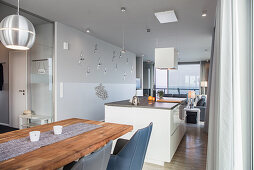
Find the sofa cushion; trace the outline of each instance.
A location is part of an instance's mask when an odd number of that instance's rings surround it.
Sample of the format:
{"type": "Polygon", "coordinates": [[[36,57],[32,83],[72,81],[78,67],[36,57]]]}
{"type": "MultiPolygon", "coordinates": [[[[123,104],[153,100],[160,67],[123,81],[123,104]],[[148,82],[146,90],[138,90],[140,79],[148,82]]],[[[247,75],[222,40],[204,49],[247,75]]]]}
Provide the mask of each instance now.
{"type": "Polygon", "coordinates": [[[206,104],[205,99],[203,98],[201,98],[197,103],[196,107],[197,106],[205,106],[206,104]]]}

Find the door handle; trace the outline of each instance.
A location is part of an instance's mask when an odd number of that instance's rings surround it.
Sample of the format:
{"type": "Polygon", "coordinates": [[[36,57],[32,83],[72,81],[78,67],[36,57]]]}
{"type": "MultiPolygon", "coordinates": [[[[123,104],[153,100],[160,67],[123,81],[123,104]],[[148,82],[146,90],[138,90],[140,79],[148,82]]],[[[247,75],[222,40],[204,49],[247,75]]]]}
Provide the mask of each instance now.
{"type": "Polygon", "coordinates": [[[23,92],[24,94],[25,90],[19,90],[19,92],[23,92]]]}

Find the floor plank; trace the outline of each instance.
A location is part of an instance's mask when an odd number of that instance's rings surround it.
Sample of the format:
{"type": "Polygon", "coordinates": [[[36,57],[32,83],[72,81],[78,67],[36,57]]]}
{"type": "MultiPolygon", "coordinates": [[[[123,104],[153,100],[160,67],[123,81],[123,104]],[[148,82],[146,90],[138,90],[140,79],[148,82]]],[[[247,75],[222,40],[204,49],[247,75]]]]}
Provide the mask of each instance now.
{"type": "Polygon", "coordinates": [[[206,168],[206,164],[207,144],[207,140],[208,136],[207,135],[204,131],[204,126],[202,125],[199,126],[195,125],[188,125],[186,133],[179,146],[171,162],[164,165],[164,167],[148,163],[144,164],[143,170],[205,170],[206,168]]]}

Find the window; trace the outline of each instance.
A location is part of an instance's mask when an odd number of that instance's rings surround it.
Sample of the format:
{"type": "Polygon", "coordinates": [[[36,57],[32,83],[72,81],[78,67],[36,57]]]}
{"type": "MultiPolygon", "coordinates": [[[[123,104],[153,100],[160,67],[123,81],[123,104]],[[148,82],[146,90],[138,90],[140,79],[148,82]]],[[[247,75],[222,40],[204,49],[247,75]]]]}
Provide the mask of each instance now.
{"type": "Polygon", "coordinates": [[[156,69],[156,88],[167,88],[167,70],[164,70],[156,69]]]}
{"type": "Polygon", "coordinates": [[[185,64],[181,65],[178,65],[178,69],[176,70],[162,70],[156,69],[156,88],[166,88],[170,89],[166,93],[172,94],[176,94],[178,93],[185,94],[190,90],[195,90],[197,94],[198,92],[199,94],[200,82],[200,64],[185,64]]]}

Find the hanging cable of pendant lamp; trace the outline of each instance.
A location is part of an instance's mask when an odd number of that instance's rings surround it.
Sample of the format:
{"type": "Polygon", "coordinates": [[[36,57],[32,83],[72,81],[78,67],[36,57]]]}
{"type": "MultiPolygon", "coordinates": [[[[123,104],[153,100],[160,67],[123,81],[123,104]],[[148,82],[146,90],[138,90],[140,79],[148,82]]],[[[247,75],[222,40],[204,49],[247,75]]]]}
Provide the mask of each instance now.
{"type": "Polygon", "coordinates": [[[125,50],[125,34],[124,25],[124,21],[126,9],[125,7],[121,7],[121,11],[123,15],[123,17],[122,22],[123,20],[122,27],[122,48],[121,53],[123,53],[123,55],[126,51],[125,50]]]}
{"type": "Polygon", "coordinates": [[[126,52],[125,49],[125,34],[124,29],[123,27],[122,38],[122,51],[120,52],[125,53],[126,52]]]}
{"type": "Polygon", "coordinates": [[[19,12],[20,8],[19,10],[20,6],[20,0],[18,0],[18,4],[17,15],[19,15],[19,12]]]}

